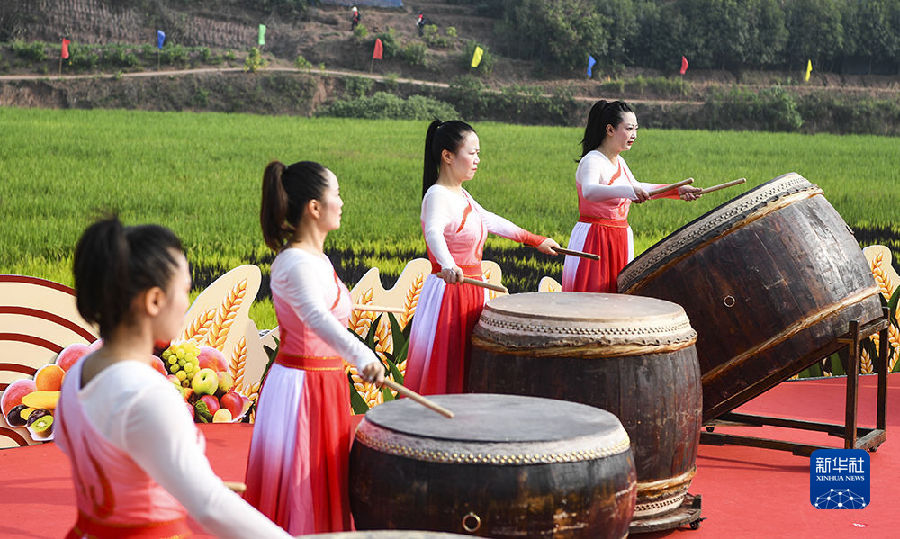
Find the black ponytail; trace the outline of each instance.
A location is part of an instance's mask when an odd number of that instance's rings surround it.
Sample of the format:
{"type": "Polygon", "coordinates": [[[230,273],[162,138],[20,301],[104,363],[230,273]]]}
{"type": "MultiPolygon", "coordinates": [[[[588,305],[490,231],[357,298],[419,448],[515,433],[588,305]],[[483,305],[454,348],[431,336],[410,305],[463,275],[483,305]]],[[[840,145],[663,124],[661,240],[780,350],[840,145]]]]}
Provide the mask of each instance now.
{"type": "Polygon", "coordinates": [[[634,112],[630,106],[622,101],[617,101],[609,102],[605,100],[600,100],[593,105],[590,111],[587,125],[585,129],[584,136],[581,142],[582,148],[581,158],[591,151],[597,149],[606,137],[606,126],[611,125],[615,128],[621,123],[626,112],[634,112]]]}
{"type": "Polygon", "coordinates": [[[282,249],[285,243],[294,233],[299,225],[304,209],[310,200],[321,200],[328,185],[327,168],[316,162],[304,161],[287,166],[279,161],[272,161],[265,169],[263,180],[260,222],[264,239],[267,246],[277,252],[282,249]]]}
{"type": "Polygon", "coordinates": [[[183,253],[182,244],[175,234],[168,229],[157,225],[145,225],[124,227],[117,217],[113,216],[96,222],[87,228],[76,246],[73,266],[76,294],[76,308],[86,321],[98,324],[101,337],[107,338],[112,330],[122,323],[129,320],[132,301],[139,293],[154,287],[166,288],[175,272],[178,262],[173,251],[183,253]]]}
{"type": "Polygon", "coordinates": [[[454,154],[459,148],[468,132],[475,132],[472,126],[462,121],[454,121],[442,122],[436,119],[428,127],[426,138],[424,157],[422,198],[424,198],[426,192],[438,179],[443,150],[447,150],[454,154]]]}

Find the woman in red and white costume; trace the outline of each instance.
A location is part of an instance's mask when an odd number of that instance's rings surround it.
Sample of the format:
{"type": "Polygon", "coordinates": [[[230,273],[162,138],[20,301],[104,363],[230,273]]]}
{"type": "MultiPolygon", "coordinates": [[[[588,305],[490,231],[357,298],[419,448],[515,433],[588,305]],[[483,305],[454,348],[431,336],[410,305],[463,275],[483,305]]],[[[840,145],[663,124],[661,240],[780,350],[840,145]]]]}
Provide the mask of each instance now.
{"type": "Polygon", "coordinates": [[[83,234],[75,250],[74,269],[77,308],[84,319],[97,324],[105,345],[72,365],[64,380],[57,409],[55,439],[60,449],[70,458],[79,517],[67,538],[182,537],[193,535],[186,519],[191,517],[217,537],[290,537],[226,487],[213,472],[204,453],[204,439],[186,409],[182,394],[152,366],[154,342],[168,342],[180,332],[192,282],[180,241],[171,231],[153,224],[124,228],[116,217],[95,222],[83,234]]]}
{"type": "Polygon", "coordinates": [[[482,208],[463,187],[463,183],[472,179],[480,161],[478,136],[470,125],[460,121],[433,121],[428,128],[425,146],[421,221],[428,257],[432,264],[432,272],[425,280],[411,328],[405,385],[422,394],[459,393],[465,391],[470,352],[470,338],[472,330],[480,315],[487,297],[486,289],[461,282],[464,276],[482,281],[481,262],[483,246],[488,232],[535,247],[542,253],[554,255],[553,247],[560,247],[554,240],[533,234],[482,208]]]}
{"type": "Polygon", "coordinates": [[[648,184],[637,182],[620,153],[631,148],[636,139],[638,124],[632,108],[622,101],[608,102],[602,99],[592,106],[582,142],[582,156],[576,172],[576,181],[580,217],[572,231],[568,248],[599,255],[599,261],[570,256],[565,257],[562,276],[562,291],[617,292],[616,278],[623,267],[634,258],[633,232],[626,221],[631,202],[641,203],[653,198],[680,198],[686,201],[695,200],[701,196],[700,189],[689,185],[652,197],[647,192],[667,184],[648,184]]]}
{"type": "Polygon", "coordinates": [[[268,165],[264,173],[260,219],[265,243],[277,253],[271,267],[271,289],[281,340],[277,356],[266,377],[261,393],[248,460],[246,500],[293,535],[352,530],[349,502],[349,453],[352,440],[349,387],[343,361],[352,362],[365,380],[381,384],[385,369],[374,353],[346,330],[352,307],[351,297],[323,250],[327,233],[340,227],[342,205],[336,176],[321,164],[305,161],[286,166],[276,160],[268,165]]]}

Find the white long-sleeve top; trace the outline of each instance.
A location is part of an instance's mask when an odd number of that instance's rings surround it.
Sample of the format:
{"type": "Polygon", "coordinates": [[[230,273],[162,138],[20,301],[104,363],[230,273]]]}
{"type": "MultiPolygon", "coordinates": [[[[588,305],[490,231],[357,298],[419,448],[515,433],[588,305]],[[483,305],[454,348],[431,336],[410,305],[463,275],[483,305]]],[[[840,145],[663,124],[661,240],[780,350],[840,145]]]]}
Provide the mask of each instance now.
{"type": "MultiPolygon", "coordinates": [[[[189,515],[208,531],[222,538],[284,538],[290,536],[225,486],[212,469],[204,453],[204,441],[187,410],[183,397],[173,385],[149,365],[135,361],[122,361],[104,369],[77,392],[77,397],[88,420],[106,441],[126,453],[155,481],[183,505],[189,515]]],[[[67,454],[71,451],[65,445],[65,437],[57,437],[57,442],[67,454]]]]}
{"type": "Polygon", "coordinates": [[[456,265],[480,264],[481,251],[488,232],[496,235],[533,246],[540,244],[545,238],[530,233],[506,219],[486,210],[464,189],[459,194],[437,183],[428,189],[422,202],[421,219],[424,237],[429,251],[441,268],[451,268],[456,265]],[[468,223],[467,211],[470,206],[481,220],[482,227],[462,226],[468,223]]]}
{"type": "Polygon", "coordinates": [[[332,351],[348,362],[354,364],[360,373],[368,363],[379,361],[373,352],[347,331],[346,320],[352,309],[352,301],[346,287],[337,277],[329,259],[298,248],[287,248],[277,255],[271,266],[271,288],[282,335],[280,349],[288,354],[307,355],[331,355],[332,351]]]}

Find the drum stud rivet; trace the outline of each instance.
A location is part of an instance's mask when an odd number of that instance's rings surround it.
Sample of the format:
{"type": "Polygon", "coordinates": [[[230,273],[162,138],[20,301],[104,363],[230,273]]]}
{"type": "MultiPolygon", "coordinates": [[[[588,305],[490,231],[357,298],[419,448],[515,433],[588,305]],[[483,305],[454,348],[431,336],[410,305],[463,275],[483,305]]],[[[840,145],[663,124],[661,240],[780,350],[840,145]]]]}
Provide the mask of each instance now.
{"type": "Polygon", "coordinates": [[[735,299],[732,295],[728,295],[723,298],[723,304],[728,308],[732,308],[735,304],[735,299]]]}
{"type": "Polygon", "coordinates": [[[472,533],[480,529],[481,525],[481,518],[477,515],[471,512],[463,517],[462,521],[462,525],[465,531],[472,533]]]}

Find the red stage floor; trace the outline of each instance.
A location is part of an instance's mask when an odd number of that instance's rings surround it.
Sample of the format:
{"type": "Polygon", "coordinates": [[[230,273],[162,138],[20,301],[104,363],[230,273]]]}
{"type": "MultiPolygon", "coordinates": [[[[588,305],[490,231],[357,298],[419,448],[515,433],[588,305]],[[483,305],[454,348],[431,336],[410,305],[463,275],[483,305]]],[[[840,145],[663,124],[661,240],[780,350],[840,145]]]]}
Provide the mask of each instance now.
{"type": "MultiPolygon", "coordinates": [[[[690,490],[694,494],[701,494],[704,520],[698,530],[680,530],[641,536],[649,538],[678,535],[684,539],[700,538],[825,537],[836,539],[847,537],[900,537],[900,415],[900,373],[889,376],[887,442],[871,455],[871,504],[862,510],[816,510],[809,502],[809,458],[773,450],[734,446],[701,446],[697,474],[690,490]]],[[[67,460],[53,443],[41,446],[0,450],[0,537],[62,537],[75,518],[74,497],[67,460]]],[[[843,423],[845,390],[844,378],[783,383],[742,407],[739,411],[750,413],[836,423],[843,423]]],[[[248,425],[204,425],[208,451],[215,470],[225,480],[242,480],[252,427],[248,425]]],[[[750,429],[718,427],[717,431],[842,447],[842,440],[818,433],[768,427],[750,429]]],[[[875,376],[860,378],[860,426],[873,426],[875,414],[875,376]]]]}

